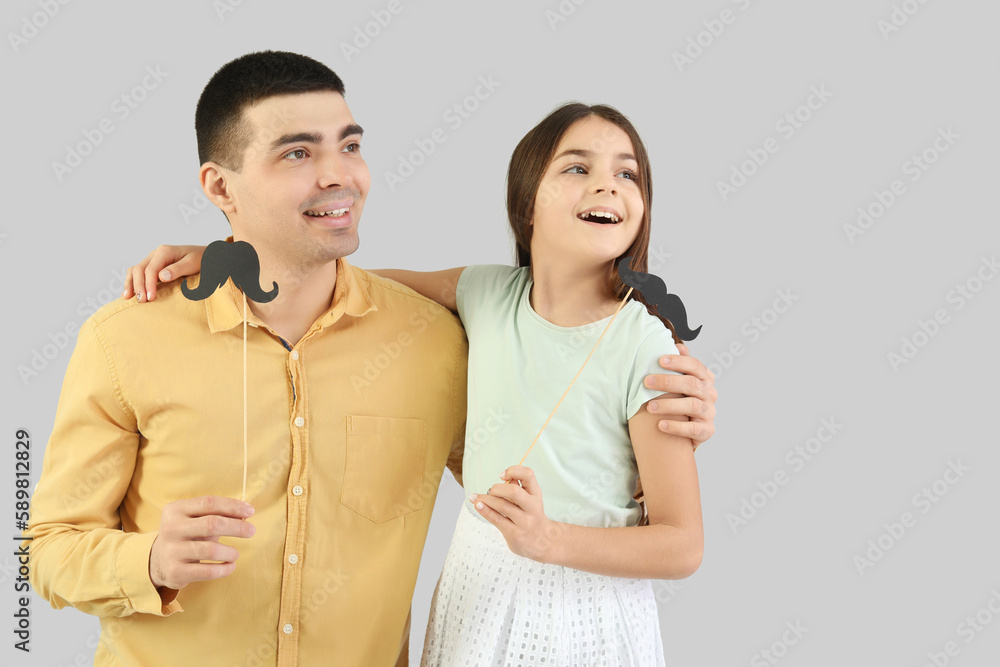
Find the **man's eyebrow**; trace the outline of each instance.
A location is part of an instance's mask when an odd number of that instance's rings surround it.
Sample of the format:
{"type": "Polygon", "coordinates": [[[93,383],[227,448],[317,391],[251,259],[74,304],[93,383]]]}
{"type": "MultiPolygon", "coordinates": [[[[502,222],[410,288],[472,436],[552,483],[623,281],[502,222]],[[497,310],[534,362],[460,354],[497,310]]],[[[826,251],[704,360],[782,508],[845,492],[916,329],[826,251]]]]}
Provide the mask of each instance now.
{"type": "MultiPolygon", "coordinates": [[[[586,158],[590,158],[593,156],[593,152],[585,149],[569,149],[552,158],[556,160],[568,155],[574,155],[586,158]]],[[[617,158],[620,160],[627,160],[638,161],[632,153],[618,153],[617,158]]]]}
{"type": "MultiPolygon", "coordinates": [[[[294,143],[308,143],[321,144],[325,136],[319,132],[299,132],[297,133],[289,133],[281,136],[270,144],[269,150],[275,150],[283,146],[294,143]]],[[[351,124],[346,126],[341,130],[339,140],[342,140],[352,135],[359,135],[363,134],[363,128],[359,125],[355,124],[351,124]]]]}
{"type": "Polygon", "coordinates": [[[346,138],[352,135],[363,135],[364,130],[360,125],[356,124],[351,124],[344,127],[341,132],[340,137],[341,141],[346,138]]]}

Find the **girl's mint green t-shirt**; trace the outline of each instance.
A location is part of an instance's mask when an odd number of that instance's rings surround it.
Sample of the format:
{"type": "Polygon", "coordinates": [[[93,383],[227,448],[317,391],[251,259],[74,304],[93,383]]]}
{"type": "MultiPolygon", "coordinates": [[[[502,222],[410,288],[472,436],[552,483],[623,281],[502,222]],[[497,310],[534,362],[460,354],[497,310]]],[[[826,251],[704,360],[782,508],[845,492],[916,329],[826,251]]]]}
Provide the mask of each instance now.
{"type": "MultiPolygon", "coordinates": [[[[532,283],[528,269],[496,265],[472,265],[463,270],[456,289],[457,308],[469,339],[468,406],[463,472],[465,494],[486,493],[508,466],[517,465],[609,322],[609,318],[577,327],[560,327],[549,322],[533,311],[528,299],[532,283]]],[[[638,472],[627,423],[643,404],[662,393],[642,386],[646,374],[667,372],[657,362],[663,354],[678,354],[670,331],[638,301],[627,302],[523,464],[533,469],[542,491],[545,514],[551,520],[594,527],[634,526],[641,517],[641,508],[633,499],[638,472]]]]}

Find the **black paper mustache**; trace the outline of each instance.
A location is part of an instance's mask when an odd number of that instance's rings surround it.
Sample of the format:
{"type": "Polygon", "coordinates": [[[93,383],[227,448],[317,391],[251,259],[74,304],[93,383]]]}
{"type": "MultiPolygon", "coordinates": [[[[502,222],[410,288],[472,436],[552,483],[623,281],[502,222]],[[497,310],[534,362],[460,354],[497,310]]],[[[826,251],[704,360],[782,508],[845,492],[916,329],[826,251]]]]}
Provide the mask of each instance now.
{"type": "Polygon", "coordinates": [[[700,332],[702,325],[693,331],[688,327],[686,310],[681,300],[677,295],[668,293],[667,288],[663,281],[656,275],[631,270],[629,266],[632,256],[621,259],[618,266],[618,273],[625,284],[639,291],[648,304],[656,306],[658,314],[670,321],[681,340],[686,341],[694,340],[700,332]]]}
{"type": "Polygon", "coordinates": [[[186,278],[181,287],[184,296],[193,301],[198,301],[206,299],[231,278],[238,289],[242,290],[248,299],[258,303],[266,303],[271,301],[278,295],[278,285],[273,281],[273,289],[266,293],[260,286],[260,268],[259,257],[251,244],[241,241],[228,242],[219,240],[211,243],[206,248],[201,261],[201,275],[198,288],[190,289],[186,278]]]}

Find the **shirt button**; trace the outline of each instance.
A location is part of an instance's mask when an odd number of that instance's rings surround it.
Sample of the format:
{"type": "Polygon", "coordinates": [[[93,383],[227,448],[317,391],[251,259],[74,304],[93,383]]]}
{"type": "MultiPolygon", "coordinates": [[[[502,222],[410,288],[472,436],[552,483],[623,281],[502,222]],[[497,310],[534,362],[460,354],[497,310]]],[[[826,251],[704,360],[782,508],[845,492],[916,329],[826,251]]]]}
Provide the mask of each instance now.
{"type": "Polygon", "coordinates": [[[296,349],[291,352],[291,356],[292,360],[298,360],[299,358],[299,353],[296,349]]]}
{"type": "Polygon", "coordinates": [[[288,562],[293,565],[297,563],[298,562],[298,558],[297,554],[291,554],[288,558],[288,562]]]}
{"type": "Polygon", "coordinates": [[[294,420],[294,422],[297,427],[301,427],[304,426],[304,418],[300,416],[294,420]]]}
{"type": "Polygon", "coordinates": [[[302,495],[304,491],[303,487],[297,485],[293,487],[292,492],[295,496],[300,496],[302,495]]]}
{"type": "Polygon", "coordinates": [[[292,633],[293,631],[293,626],[290,624],[285,624],[282,629],[283,633],[287,635],[292,633]]]}

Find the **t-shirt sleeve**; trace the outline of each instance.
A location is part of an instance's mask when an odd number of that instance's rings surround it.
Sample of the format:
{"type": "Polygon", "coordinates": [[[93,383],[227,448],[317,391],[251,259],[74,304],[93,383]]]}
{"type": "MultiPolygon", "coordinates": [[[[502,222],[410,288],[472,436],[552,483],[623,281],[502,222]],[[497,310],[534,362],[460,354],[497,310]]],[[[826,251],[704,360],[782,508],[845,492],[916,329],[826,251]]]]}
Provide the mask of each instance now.
{"type": "Polygon", "coordinates": [[[681,374],[676,371],[666,370],[660,366],[659,360],[663,355],[674,354],[679,354],[671,333],[663,324],[656,320],[655,324],[644,338],[638,347],[634,358],[629,380],[626,408],[626,418],[631,419],[644,403],[662,394],[664,392],[647,388],[644,384],[645,377],[650,374],[681,374]]]}
{"type": "Polygon", "coordinates": [[[484,264],[467,266],[460,275],[456,289],[456,303],[460,319],[467,330],[475,321],[477,315],[486,312],[493,312],[498,303],[503,297],[503,290],[509,286],[509,280],[518,268],[502,265],[484,264]]]}

